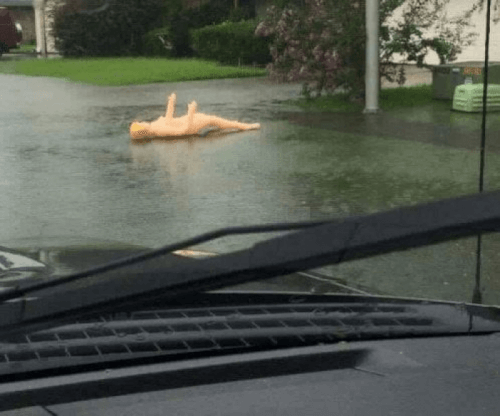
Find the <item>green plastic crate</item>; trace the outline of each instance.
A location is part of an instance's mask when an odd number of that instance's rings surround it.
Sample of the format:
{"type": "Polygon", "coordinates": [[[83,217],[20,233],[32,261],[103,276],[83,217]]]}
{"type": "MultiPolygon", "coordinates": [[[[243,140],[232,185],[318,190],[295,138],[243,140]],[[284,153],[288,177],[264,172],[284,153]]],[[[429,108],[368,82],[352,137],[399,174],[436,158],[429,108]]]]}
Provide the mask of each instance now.
{"type": "MultiPolygon", "coordinates": [[[[453,110],[465,112],[481,112],[483,108],[483,84],[467,84],[456,86],[453,99],[453,110]]],[[[486,105],[487,111],[500,111],[500,85],[496,84],[488,84],[487,103],[486,105]]]]}

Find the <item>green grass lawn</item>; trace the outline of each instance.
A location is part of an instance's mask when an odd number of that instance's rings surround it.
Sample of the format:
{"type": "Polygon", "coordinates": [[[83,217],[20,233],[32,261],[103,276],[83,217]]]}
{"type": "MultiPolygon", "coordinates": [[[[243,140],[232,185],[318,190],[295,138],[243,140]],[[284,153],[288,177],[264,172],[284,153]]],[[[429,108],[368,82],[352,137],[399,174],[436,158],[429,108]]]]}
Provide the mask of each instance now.
{"type": "MultiPolygon", "coordinates": [[[[384,110],[389,110],[421,106],[432,103],[432,85],[420,85],[418,86],[381,89],[379,99],[379,105],[384,110]]],[[[304,98],[293,101],[288,101],[289,104],[293,104],[311,111],[353,112],[359,112],[363,110],[364,106],[363,104],[348,101],[346,94],[338,93],[339,94],[328,95],[317,98],[308,100],[304,98]]]]}
{"type": "Polygon", "coordinates": [[[36,49],[36,45],[28,44],[22,44],[19,48],[15,48],[10,50],[9,53],[17,53],[21,54],[32,53],[36,49]]]}
{"type": "Polygon", "coordinates": [[[264,76],[266,73],[264,69],[243,67],[222,66],[214,62],[195,59],[132,58],[110,58],[76,59],[56,58],[58,59],[30,59],[6,61],[0,61],[0,73],[5,73],[32,76],[43,76],[63,78],[75,82],[97,85],[118,86],[136,84],[144,84],[162,82],[171,82],[212,79],[264,76]]]}

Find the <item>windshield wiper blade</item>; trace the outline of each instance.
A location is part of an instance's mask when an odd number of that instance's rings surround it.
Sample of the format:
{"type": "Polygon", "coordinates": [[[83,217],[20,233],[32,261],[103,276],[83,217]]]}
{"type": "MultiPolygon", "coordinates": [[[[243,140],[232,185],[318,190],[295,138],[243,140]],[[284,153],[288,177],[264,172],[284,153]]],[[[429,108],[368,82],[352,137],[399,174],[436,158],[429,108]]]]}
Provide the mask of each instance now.
{"type": "Polygon", "coordinates": [[[146,251],[145,253],[138,254],[126,257],[79,272],[73,273],[67,276],[61,277],[55,280],[38,283],[22,288],[14,288],[6,293],[0,294],[0,303],[24,296],[30,293],[53,287],[62,286],[75,281],[121,268],[127,267],[136,264],[168,254],[178,250],[186,249],[195,245],[211,241],[228,236],[285,231],[289,231],[321,225],[330,222],[335,222],[334,221],[313,221],[292,223],[272,224],[252,226],[229,227],[217,230],[200,235],[187,240],[164,246],[160,248],[146,251]]]}
{"type": "Polygon", "coordinates": [[[327,265],[474,235],[480,232],[493,232],[500,228],[500,191],[438,201],[364,216],[348,218],[338,222],[312,226],[300,231],[267,240],[247,249],[206,259],[176,264],[166,270],[161,264],[143,271],[138,263],[126,269],[135,276],[125,284],[118,277],[76,290],[51,294],[29,301],[22,300],[0,304],[0,335],[26,327],[51,326],[59,322],[86,314],[108,312],[118,307],[137,306],[158,298],[171,298],[191,292],[212,290],[227,286],[274,277],[327,265]]]}

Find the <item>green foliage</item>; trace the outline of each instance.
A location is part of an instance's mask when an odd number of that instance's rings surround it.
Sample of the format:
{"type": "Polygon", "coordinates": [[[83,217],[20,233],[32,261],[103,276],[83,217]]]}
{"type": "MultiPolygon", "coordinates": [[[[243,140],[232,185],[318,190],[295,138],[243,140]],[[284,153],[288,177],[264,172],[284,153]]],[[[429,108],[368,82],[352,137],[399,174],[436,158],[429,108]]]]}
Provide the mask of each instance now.
{"type": "Polygon", "coordinates": [[[172,35],[171,40],[173,47],[173,56],[178,57],[183,57],[192,56],[193,52],[191,46],[191,40],[189,30],[189,20],[187,16],[183,13],[179,13],[170,22],[170,31],[172,35]]]}
{"type": "MultiPolygon", "coordinates": [[[[265,37],[274,36],[270,50],[273,61],[267,68],[270,75],[280,80],[304,82],[303,94],[309,98],[314,90],[318,98],[325,91],[330,93],[340,88],[347,90],[349,96],[355,99],[364,97],[364,87],[366,37],[365,14],[366,0],[275,0],[256,29],[256,35],[265,37]]],[[[402,85],[405,81],[404,69],[397,70],[397,66],[393,62],[394,55],[398,54],[404,59],[404,63],[415,63],[420,67],[426,66],[425,57],[433,50],[443,64],[455,60],[463,48],[472,44],[477,34],[466,30],[470,25],[471,14],[480,6],[474,5],[453,18],[447,18],[447,8],[452,0],[379,0],[380,77],[402,85]],[[403,13],[396,23],[388,24],[397,8],[403,13]]]]}
{"type": "Polygon", "coordinates": [[[269,52],[270,38],[259,38],[254,35],[257,24],[258,23],[254,20],[239,22],[225,22],[219,25],[213,25],[192,31],[193,45],[199,56],[204,59],[215,60],[224,64],[240,64],[249,65],[254,63],[263,64],[270,62],[271,58],[269,52]]]}
{"type": "Polygon", "coordinates": [[[219,24],[229,19],[233,5],[233,0],[211,0],[211,1],[195,8],[184,10],[181,13],[182,17],[186,22],[190,30],[210,25],[219,24]]]}
{"type": "Polygon", "coordinates": [[[169,28],[170,34],[168,41],[172,46],[171,55],[177,57],[185,57],[194,55],[193,51],[191,47],[192,42],[190,34],[191,30],[214,24],[218,24],[229,19],[232,6],[232,0],[212,0],[198,7],[187,9],[183,9],[180,0],[171,0],[175,6],[170,8],[164,19],[165,25],[169,28]]]}
{"type": "Polygon", "coordinates": [[[255,11],[253,8],[243,7],[239,7],[237,8],[232,8],[229,14],[228,20],[232,22],[240,22],[248,20],[255,18],[255,11]]]}
{"type": "Polygon", "coordinates": [[[53,10],[54,25],[52,32],[56,40],[56,47],[63,56],[131,56],[141,54],[143,35],[153,28],[158,26],[164,10],[164,0],[107,0],[104,5],[95,9],[86,9],[82,0],[67,0],[61,5],[53,10]]]}
{"type": "Polygon", "coordinates": [[[295,82],[303,82],[303,94],[309,98],[314,91],[318,98],[323,91],[332,92],[340,87],[347,86],[353,95],[361,93],[364,85],[365,35],[364,1],[340,0],[305,0],[302,6],[295,1],[290,1],[285,9],[281,10],[274,6],[268,9],[266,17],[256,28],[256,36],[272,37],[271,52],[273,60],[267,67],[271,77],[280,80],[295,82]]]}
{"type": "Polygon", "coordinates": [[[169,27],[163,27],[161,28],[155,29],[145,34],[142,41],[143,47],[142,51],[143,55],[148,56],[155,56],[172,57],[174,54],[173,49],[173,45],[171,41],[172,37],[171,28],[169,27]]]}

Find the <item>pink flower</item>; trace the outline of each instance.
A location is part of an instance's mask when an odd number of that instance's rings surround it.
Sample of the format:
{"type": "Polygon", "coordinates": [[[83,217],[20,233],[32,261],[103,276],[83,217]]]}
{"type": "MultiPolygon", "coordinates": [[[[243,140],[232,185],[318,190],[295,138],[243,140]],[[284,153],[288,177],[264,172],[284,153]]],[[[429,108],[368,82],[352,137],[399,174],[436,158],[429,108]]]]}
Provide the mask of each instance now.
{"type": "Polygon", "coordinates": [[[272,33],[272,29],[266,25],[266,22],[261,22],[256,28],[254,33],[255,33],[256,36],[262,36],[264,37],[268,36],[272,33]]]}

